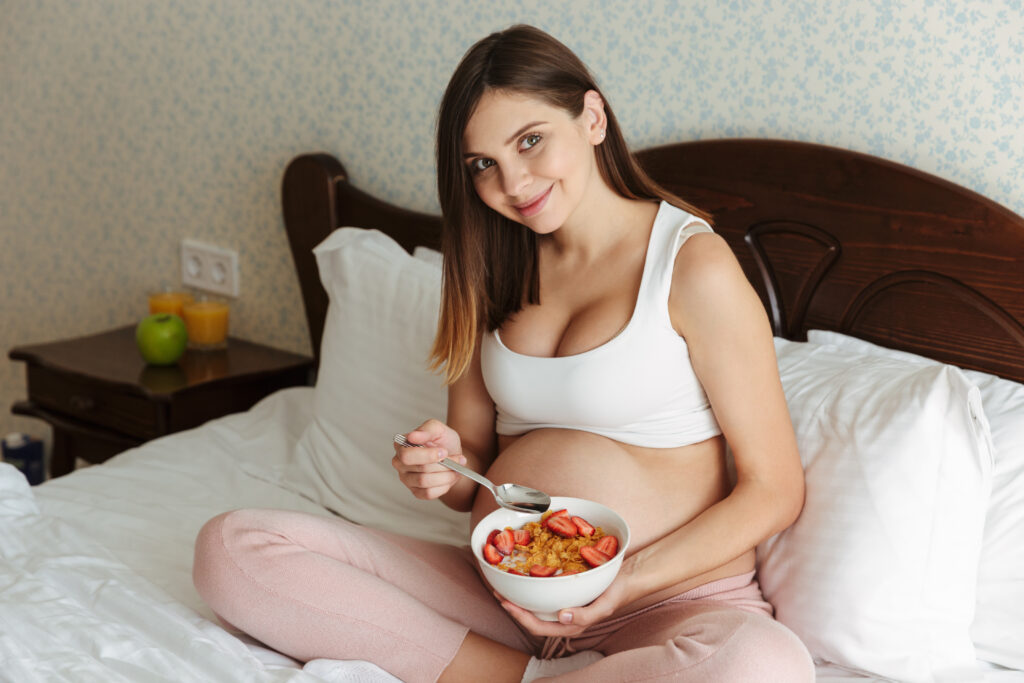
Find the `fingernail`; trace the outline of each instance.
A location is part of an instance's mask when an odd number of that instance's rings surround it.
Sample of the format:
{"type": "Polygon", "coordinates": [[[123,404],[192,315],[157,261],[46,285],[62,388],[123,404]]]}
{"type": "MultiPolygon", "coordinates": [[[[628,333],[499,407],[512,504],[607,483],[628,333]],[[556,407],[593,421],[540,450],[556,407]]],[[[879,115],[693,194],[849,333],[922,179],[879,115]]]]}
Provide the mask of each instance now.
{"type": "Polygon", "coordinates": [[[437,453],[437,457],[438,461],[440,461],[444,459],[447,455],[444,449],[439,449],[437,453]]]}
{"type": "Polygon", "coordinates": [[[571,624],[573,620],[573,616],[572,612],[563,611],[559,613],[559,619],[560,623],[565,624],[571,624]]]}

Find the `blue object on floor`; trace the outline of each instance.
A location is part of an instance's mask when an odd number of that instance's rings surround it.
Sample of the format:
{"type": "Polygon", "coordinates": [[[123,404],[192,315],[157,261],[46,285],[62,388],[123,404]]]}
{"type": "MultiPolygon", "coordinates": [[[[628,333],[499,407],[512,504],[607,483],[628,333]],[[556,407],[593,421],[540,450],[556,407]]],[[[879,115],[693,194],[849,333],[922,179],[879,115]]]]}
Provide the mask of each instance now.
{"type": "Polygon", "coordinates": [[[13,432],[4,437],[2,441],[2,453],[4,461],[14,466],[24,474],[30,485],[36,485],[42,483],[45,478],[44,466],[43,441],[23,433],[13,432]]]}

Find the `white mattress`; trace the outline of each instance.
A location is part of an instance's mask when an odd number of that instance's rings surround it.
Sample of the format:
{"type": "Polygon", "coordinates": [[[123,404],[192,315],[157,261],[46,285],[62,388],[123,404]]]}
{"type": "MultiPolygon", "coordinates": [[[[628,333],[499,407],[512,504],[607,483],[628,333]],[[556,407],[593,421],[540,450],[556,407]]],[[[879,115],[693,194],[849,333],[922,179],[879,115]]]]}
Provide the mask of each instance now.
{"type": "MultiPolygon", "coordinates": [[[[220,627],[191,584],[192,542],[203,523],[220,512],[241,507],[276,507],[330,514],[313,502],[274,484],[311,415],[312,388],[292,388],[273,394],[248,412],[221,418],[196,429],[159,439],[122,454],[103,465],[83,469],[32,489],[12,466],[0,466],[0,680],[21,683],[61,681],[112,683],[250,681],[396,683],[396,679],[371,663],[319,660],[301,665],[243,637],[236,637],[220,627]]],[[[817,680],[823,683],[875,680],[821,666],[817,680]]],[[[1008,681],[1007,672],[993,672],[986,680],[1008,681]]]]}

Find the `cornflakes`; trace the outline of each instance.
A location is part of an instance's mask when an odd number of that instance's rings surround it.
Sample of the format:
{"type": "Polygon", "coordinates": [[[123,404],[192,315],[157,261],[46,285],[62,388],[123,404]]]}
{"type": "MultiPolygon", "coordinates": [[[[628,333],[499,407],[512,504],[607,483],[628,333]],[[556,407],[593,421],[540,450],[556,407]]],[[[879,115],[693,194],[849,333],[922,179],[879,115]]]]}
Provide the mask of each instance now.
{"type": "Polygon", "coordinates": [[[618,540],[613,536],[608,536],[601,527],[594,527],[582,518],[571,516],[564,510],[546,512],[539,522],[527,522],[519,531],[509,527],[491,532],[484,548],[484,557],[490,563],[510,572],[530,576],[557,576],[586,571],[592,567],[602,564],[617,552],[618,540]]]}

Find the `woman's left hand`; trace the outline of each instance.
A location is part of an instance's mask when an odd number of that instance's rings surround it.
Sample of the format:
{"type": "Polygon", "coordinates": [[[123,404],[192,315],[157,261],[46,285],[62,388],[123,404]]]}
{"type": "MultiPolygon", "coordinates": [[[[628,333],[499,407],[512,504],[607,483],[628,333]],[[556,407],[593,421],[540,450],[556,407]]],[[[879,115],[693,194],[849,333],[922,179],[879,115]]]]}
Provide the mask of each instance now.
{"type": "Polygon", "coordinates": [[[560,636],[565,637],[578,635],[586,629],[608,618],[617,608],[626,603],[627,581],[626,577],[621,571],[606,591],[587,606],[567,608],[558,611],[559,622],[541,620],[530,611],[511,602],[495,592],[495,596],[499,601],[502,607],[530,633],[537,636],[560,636]]]}

